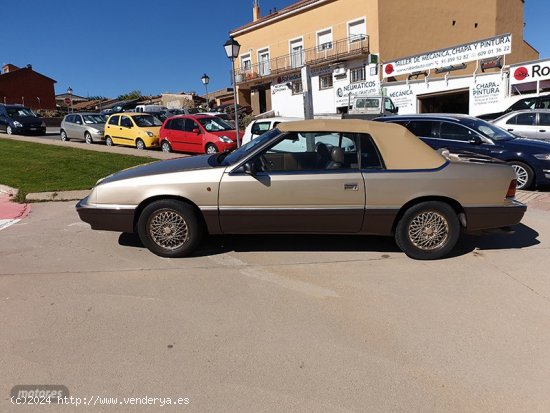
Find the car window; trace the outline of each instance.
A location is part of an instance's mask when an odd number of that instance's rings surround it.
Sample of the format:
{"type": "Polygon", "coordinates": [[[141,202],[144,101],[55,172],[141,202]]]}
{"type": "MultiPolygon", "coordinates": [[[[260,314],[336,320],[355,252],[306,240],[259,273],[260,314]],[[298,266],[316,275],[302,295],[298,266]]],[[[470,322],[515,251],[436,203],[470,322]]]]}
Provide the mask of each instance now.
{"type": "Polygon", "coordinates": [[[274,172],[306,171],[321,170],[341,170],[358,169],[358,161],[354,135],[337,132],[332,133],[324,132],[309,132],[305,133],[294,132],[285,134],[282,140],[263,151],[261,158],[263,171],[274,172]]]}
{"type": "Polygon", "coordinates": [[[467,141],[471,140],[474,135],[474,132],[467,128],[461,125],[448,122],[442,122],[440,129],[440,137],[443,139],[461,141],[467,141]]]}
{"type": "Polygon", "coordinates": [[[200,130],[197,124],[197,123],[190,119],[185,119],[184,128],[185,131],[188,132],[193,132],[194,129],[198,129],[200,130]]]}
{"type": "Polygon", "coordinates": [[[83,119],[85,124],[101,124],[105,123],[105,118],[102,116],[98,114],[93,114],[95,115],[83,115],[83,119]]]}
{"type": "Polygon", "coordinates": [[[532,113],[522,113],[517,115],[515,120],[515,124],[519,125],[523,125],[534,126],[536,122],[536,113],[534,112],[532,113]]]}
{"type": "Polygon", "coordinates": [[[539,107],[539,108],[544,109],[550,109],[550,96],[545,96],[540,98],[539,107]]]}
{"type": "Polygon", "coordinates": [[[377,149],[372,139],[372,137],[367,134],[357,134],[360,141],[360,150],[361,154],[360,161],[360,165],[361,169],[380,169],[384,168],[383,162],[377,149]]]}
{"type": "Polygon", "coordinates": [[[218,117],[209,117],[207,118],[198,118],[198,122],[200,122],[203,127],[208,131],[216,132],[217,131],[223,131],[235,129],[222,119],[218,117]]]}
{"type": "Polygon", "coordinates": [[[23,107],[13,107],[11,108],[6,108],[9,117],[36,117],[36,116],[30,109],[23,107]]]}
{"type": "Polygon", "coordinates": [[[74,123],[74,115],[68,115],[66,118],[66,122],[70,123],[74,123]]]}
{"type": "MultiPolygon", "coordinates": [[[[418,137],[433,137],[433,122],[431,121],[417,120],[413,120],[408,123],[403,125],[411,132],[418,137]]],[[[396,122],[399,123],[401,122],[396,122]]]]}
{"type": "Polygon", "coordinates": [[[128,128],[130,128],[133,126],[130,118],[126,116],[123,116],[121,119],[120,126],[128,128]]]}
{"type": "Polygon", "coordinates": [[[539,113],[539,122],[540,126],[550,126],[550,113],[539,113]]]}
{"type": "Polygon", "coordinates": [[[74,123],[75,122],[77,124],[82,125],[82,119],[80,115],[75,115],[74,123]]]}
{"type": "Polygon", "coordinates": [[[108,124],[111,125],[118,125],[119,121],[119,116],[110,116],[108,124]]]}
{"type": "Polygon", "coordinates": [[[385,100],[384,98],[384,109],[387,111],[393,112],[395,107],[394,106],[391,100],[386,98],[385,100]]]}
{"type": "Polygon", "coordinates": [[[256,135],[260,135],[270,129],[271,122],[256,122],[252,125],[251,132],[252,134],[256,135]]]}
{"type": "Polygon", "coordinates": [[[181,118],[171,119],[171,129],[175,130],[184,131],[185,119],[181,118]]]}
{"type": "Polygon", "coordinates": [[[520,100],[511,106],[510,109],[513,111],[518,110],[531,109],[535,109],[536,101],[537,103],[537,99],[538,98],[535,97],[531,98],[525,98],[520,100]]]}
{"type": "Polygon", "coordinates": [[[138,127],[149,127],[160,126],[162,125],[162,121],[161,121],[157,118],[154,116],[147,114],[143,114],[145,115],[138,115],[132,116],[132,118],[135,123],[138,127]]]}

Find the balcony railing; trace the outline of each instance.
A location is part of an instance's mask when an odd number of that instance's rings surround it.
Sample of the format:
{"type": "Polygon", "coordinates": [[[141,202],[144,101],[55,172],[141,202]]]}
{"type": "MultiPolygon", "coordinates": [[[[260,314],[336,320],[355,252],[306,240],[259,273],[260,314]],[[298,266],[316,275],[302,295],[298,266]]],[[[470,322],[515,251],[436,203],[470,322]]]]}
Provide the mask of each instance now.
{"type": "Polygon", "coordinates": [[[369,40],[368,36],[357,36],[346,38],[335,41],[322,44],[318,46],[257,63],[252,65],[242,66],[235,69],[236,73],[236,81],[238,84],[264,79],[278,75],[284,74],[286,72],[295,71],[306,65],[313,67],[328,63],[345,59],[357,55],[365,55],[369,53],[369,40]]]}

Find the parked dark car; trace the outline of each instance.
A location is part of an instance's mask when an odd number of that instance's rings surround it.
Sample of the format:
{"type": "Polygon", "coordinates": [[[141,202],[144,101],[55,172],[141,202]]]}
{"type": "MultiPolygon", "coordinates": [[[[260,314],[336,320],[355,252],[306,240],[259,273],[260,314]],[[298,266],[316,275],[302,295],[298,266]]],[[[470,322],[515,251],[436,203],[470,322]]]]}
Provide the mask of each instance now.
{"type": "Polygon", "coordinates": [[[8,105],[0,104],[0,131],[6,132],[8,134],[38,134],[42,135],[46,133],[46,124],[28,108],[22,105],[8,105]]]}
{"type": "Polygon", "coordinates": [[[425,114],[423,115],[409,115],[378,118],[377,121],[397,123],[404,126],[434,149],[439,150],[446,149],[453,153],[462,153],[469,152],[494,158],[504,161],[513,166],[516,172],[518,189],[527,189],[533,186],[550,185],[550,142],[522,138],[486,121],[471,116],[455,114],[425,114]]]}
{"type": "Polygon", "coordinates": [[[550,109],[550,94],[542,94],[544,95],[534,96],[519,99],[513,104],[503,111],[499,112],[485,114],[477,116],[479,118],[485,120],[493,120],[498,118],[510,112],[514,111],[532,109],[550,109]]]}

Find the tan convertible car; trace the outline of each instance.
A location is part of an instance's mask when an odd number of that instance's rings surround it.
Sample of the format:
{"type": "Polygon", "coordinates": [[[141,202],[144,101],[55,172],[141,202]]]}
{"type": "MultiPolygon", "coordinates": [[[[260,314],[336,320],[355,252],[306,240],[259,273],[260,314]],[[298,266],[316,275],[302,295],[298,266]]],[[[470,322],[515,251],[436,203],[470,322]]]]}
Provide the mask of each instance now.
{"type": "Polygon", "coordinates": [[[433,150],[400,125],[354,120],[312,120],[283,123],[233,152],[161,161],[125,170],[100,180],[87,198],[80,201],[76,207],[81,218],[95,229],[138,233],[143,244],[154,253],[166,257],[180,257],[188,255],[196,248],[205,234],[323,233],[394,236],[398,245],[408,256],[418,259],[435,259],[443,257],[453,249],[462,230],[472,231],[512,226],[520,222],[527,207],[515,200],[515,172],[505,164],[491,164],[450,160],[433,150]]]}

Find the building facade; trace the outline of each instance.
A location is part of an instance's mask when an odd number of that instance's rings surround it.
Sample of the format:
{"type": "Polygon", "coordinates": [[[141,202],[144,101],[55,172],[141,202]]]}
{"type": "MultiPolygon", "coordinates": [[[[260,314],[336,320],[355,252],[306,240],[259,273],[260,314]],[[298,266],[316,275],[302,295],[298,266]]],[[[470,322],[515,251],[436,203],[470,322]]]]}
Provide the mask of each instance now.
{"type": "Polygon", "coordinates": [[[54,85],[56,81],[33,70],[31,65],[21,68],[11,64],[7,64],[2,67],[2,72],[0,75],[0,103],[13,104],[22,104],[33,109],[41,109],[56,110],[56,103],[54,85]]]}
{"type": "MultiPolygon", "coordinates": [[[[538,52],[523,40],[523,0],[463,0],[459,2],[431,0],[302,0],[283,9],[261,17],[258,1],[254,3],[252,22],[234,30],[229,34],[241,44],[240,54],[235,64],[239,105],[251,105],[255,114],[272,111],[281,116],[295,116],[303,114],[303,82],[300,70],[306,64],[311,74],[311,89],[314,114],[346,112],[352,94],[369,94],[384,93],[392,87],[411,84],[410,74],[383,77],[381,71],[383,63],[432,50],[437,50],[510,33],[510,52],[503,55],[504,65],[538,59],[538,52]]],[[[446,73],[428,72],[430,81],[447,83],[435,92],[442,99],[450,79],[470,77],[478,71],[478,63],[470,61],[446,73]]],[[[469,104],[468,95],[462,90],[460,111],[465,112],[469,104]]],[[[455,96],[449,96],[448,101],[458,101],[455,96]]],[[[427,111],[432,106],[426,103],[423,108],[427,111]]],[[[493,75],[500,71],[495,67],[493,75]]]]}

